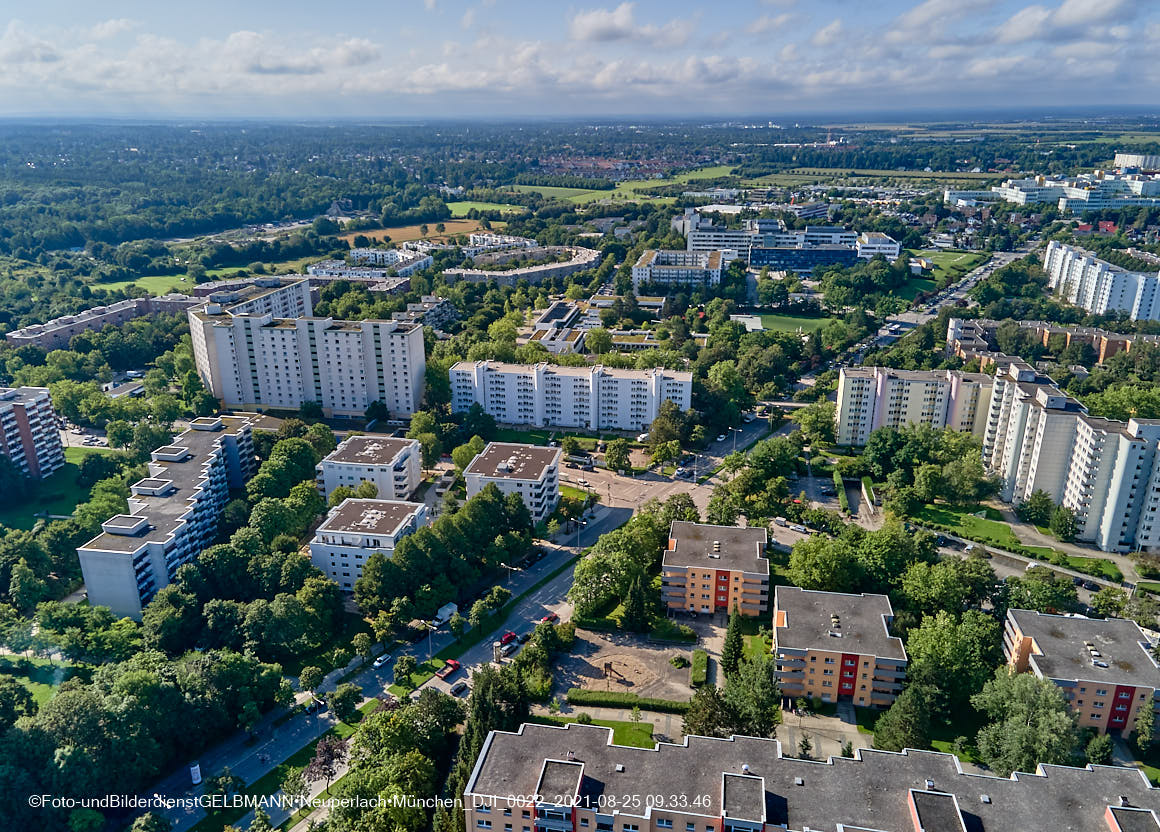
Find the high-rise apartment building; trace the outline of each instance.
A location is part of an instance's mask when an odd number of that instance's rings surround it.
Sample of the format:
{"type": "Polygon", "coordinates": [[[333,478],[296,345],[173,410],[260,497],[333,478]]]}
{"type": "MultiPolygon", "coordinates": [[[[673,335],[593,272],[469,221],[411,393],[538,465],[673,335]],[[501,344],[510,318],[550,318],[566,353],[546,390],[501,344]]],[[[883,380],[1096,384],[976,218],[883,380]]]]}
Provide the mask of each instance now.
{"type": "Polygon", "coordinates": [[[60,435],[59,420],[47,388],[23,387],[19,388],[0,388],[0,452],[9,458],[20,472],[33,479],[43,479],[62,467],[65,463],[60,435]]]}
{"type": "Polygon", "coordinates": [[[531,514],[533,525],[546,521],[555,509],[560,500],[559,477],[559,464],[562,452],[559,448],[513,443],[491,442],[468,465],[464,471],[467,499],[477,495],[490,484],[495,486],[504,494],[518,494],[531,514]]]}
{"type": "Polygon", "coordinates": [[[152,451],[148,476],[132,485],[128,513],[115,515],[102,523],[102,532],[77,550],[91,604],[108,606],[114,614],[140,620],[142,609],[160,589],[172,582],[179,567],[192,560],[216,539],[219,520],[232,488],[239,488],[252,473],[255,459],[249,418],[222,416],[198,418],[169,444],[152,451]]]}
{"type": "Polygon", "coordinates": [[[449,370],[453,412],[464,412],[477,403],[500,423],[579,428],[587,430],[644,430],[656,418],[662,401],[671,400],[683,411],[691,406],[692,374],[658,368],[647,370],[614,369],[601,366],[571,367],[545,364],[525,365],[486,361],[458,362],[449,370]]]}
{"type": "Polygon", "coordinates": [[[377,487],[377,498],[391,500],[406,500],[417,490],[421,481],[421,448],[419,440],[376,435],[355,435],[347,438],[316,465],[318,488],[326,499],[339,486],[357,488],[362,482],[371,482],[377,487]]]}
{"type": "Polygon", "coordinates": [[[414,322],[374,320],[344,321],[310,316],[309,285],[305,280],[247,287],[223,296],[211,295],[206,305],[188,311],[197,372],[208,389],[229,410],[297,409],[305,402],[318,402],[329,416],[361,416],[372,403],[381,402],[393,416],[408,416],[420,407],[426,365],[422,326],[414,322]]]}
{"type": "Polygon", "coordinates": [[[899,427],[911,424],[924,424],[936,428],[950,428],[983,436],[991,393],[992,378],[986,374],[955,371],[910,371],[879,367],[841,368],[837,393],[837,444],[859,446],[865,444],[873,430],[884,426],[899,427]]]}
{"type": "Polygon", "coordinates": [[[311,563],[339,585],[344,591],[353,591],[355,582],[361,577],[366,561],[377,551],[389,558],[401,539],[427,523],[428,510],[426,504],[392,500],[348,498],[332,509],[317,530],[309,545],[311,563]]]}
{"type": "Polygon", "coordinates": [[[1160,320],[1160,274],[1130,271],[1100,259],[1088,251],[1051,240],[1044,253],[1044,267],[1050,287],[1066,301],[1098,315],[1125,313],[1133,320],[1160,320]]]}
{"type": "Polygon", "coordinates": [[[662,599],[668,610],[675,612],[730,613],[736,610],[742,615],[753,617],[762,616],[769,611],[769,562],[764,555],[768,532],[763,528],[742,528],[675,521],[671,525],[668,543],[662,558],[662,599]]]}

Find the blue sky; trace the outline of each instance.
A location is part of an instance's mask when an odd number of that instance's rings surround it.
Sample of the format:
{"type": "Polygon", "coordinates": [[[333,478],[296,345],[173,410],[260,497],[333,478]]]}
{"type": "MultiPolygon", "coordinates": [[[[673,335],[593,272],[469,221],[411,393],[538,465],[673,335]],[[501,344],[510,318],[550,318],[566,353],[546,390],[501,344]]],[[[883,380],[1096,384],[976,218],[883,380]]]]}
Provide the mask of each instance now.
{"type": "Polygon", "coordinates": [[[1029,111],[1079,105],[1154,107],[1160,87],[1160,67],[1149,47],[1160,40],[1160,1],[1146,0],[759,0],[594,2],[590,0],[345,0],[341,3],[259,0],[103,3],[45,1],[10,4],[0,18],[0,116],[326,117],[762,115],[1028,107],[1029,111]]]}

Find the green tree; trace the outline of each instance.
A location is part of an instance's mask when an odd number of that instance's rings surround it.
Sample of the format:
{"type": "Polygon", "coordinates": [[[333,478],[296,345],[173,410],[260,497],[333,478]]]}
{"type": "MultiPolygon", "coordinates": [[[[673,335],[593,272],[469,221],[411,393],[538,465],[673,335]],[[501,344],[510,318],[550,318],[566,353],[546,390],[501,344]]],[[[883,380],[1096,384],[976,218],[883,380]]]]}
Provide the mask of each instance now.
{"type": "Polygon", "coordinates": [[[681,453],[681,446],[679,440],[672,440],[665,442],[657,443],[653,448],[651,455],[651,461],[653,465],[662,466],[679,458],[681,453]]]}
{"type": "Polygon", "coordinates": [[[950,714],[961,712],[992,675],[992,670],[1001,660],[1000,647],[1001,629],[993,617],[970,609],[959,619],[945,610],[923,618],[921,626],[911,630],[907,641],[908,667],[907,674],[912,684],[927,685],[941,692],[945,698],[946,712],[950,714]]]}
{"type": "Polygon", "coordinates": [[[1041,489],[1036,489],[1028,498],[1016,506],[1016,513],[1021,520],[1039,526],[1046,526],[1050,523],[1052,514],[1055,508],[1055,503],[1049,494],[1041,489]]]}
{"type": "Polygon", "coordinates": [[[466,629],[467,623],[464,617],[458,612],[453,613],[448,622],[448,629],[455,638],[457,642],[461,641],[466,629]]]}
{"type": "Polygon", "coordinates": [[[704,685],[697,689],[690,700],[689,707],[683,718],[683,731],[686,736],[727,737],[733,733],[735,718],[725,701],[721,692],[715,685],[704,685]]]}
{"type": "Polygon", "coordinates": [[[365,632],[360,632],[355,634],[352,640],[352,645],[356,653],[361,656],[364,660],[369,660],[372,658],[374,645],[371,635],[365,632]]]}
{"type": "Polygon", "coordinates": [[[735,607],[730,613],[721,656],[721,667],[727,679],[737,672],[743,656],[744,646],[741,615],[735,607]]]}
{"type": "Polygon", "coordinates": [[[1002,666],[980,692],[971,698],[971,703],[989,722],[978,733],[977,741],[980,757],[999,776],[1006,777],[1015,771],[1034,772],[1038,764],[1066,764],[1077,744],[1076,718],[1056,684],[1029,673],[1016,673],[1002,666]]]}
{"type": "Polygon", "coordinates": [[[351,683],[344,683],[337,686],[327,699],[337,718],[348,724],[352,723],[358,715],[358,707],[363,697],[362,688],[351,683]]]}
{"type": "Polygon", "coordinates": [[[172,822],[167,818],[152,812],[148,812],[135,818],[130,828],[130,832],[169,832],[172,828],[172,822]]]}
{"type": "Polygon", "coordinates": [[[649,631],[651,624],[651,617],[649,609],[649,601],[643,585],[643,577],[637,576],[630,585],[624,604],[624,612],[621,618],[620,623],[623,628],[632,632],[642,633],[649,631]]]}
{"type": "Polygon", "coordinates": [[[585,336],[585,346],[588,351],[597,355],[602,355],[611,351],[613,347],[612,337],[610,332],[606,329],[602,327],[597,327],[588,330],[585,336]]]}
{"type": "Polygon", "coordinates": [[[346,741],[332,735],[324,734],[316,744],[314,755],[303,771],[306,779],[311,782],[325,780],[327,793],[331,782],[338,772],[339,768],[346,760],[348,756],[348,747],[346,741]]]}
{"type": "Polygon", "coordinates": [[[412,690],[414,687],[414,683],[411,677],[417,670],[417,662],[414,656],[404,655],[397,656],[393,668],[393,673],[394,683],[407,690],[412,690]]]}
{"type": "Polygon", "coordinates": [[[1051,516],[1049,528],[1053,535],[1063,542],[1070,542],[1074,540],[1077,532],[1077,523],[1075,513],[1069,508],[1065,506],[1057,506],[1051,516]]]}
{"type": "Polygon", "coordinates": [[[888,710],[879,717],[875,726],[874,748],[890,751],[900,751],[905,748],[927,749],[931,748],[931,723],[935,692],[927,686],[912,683],[897,697],[888,710]]]}
{"type": "Polygon", "coordinates": [[[1155,716],[1152,708],[1143,707],[1138,709],[1137,717],[1134,724],[1134,741],[1137,749],[1142,755],[1150,749],[1155,737],[1155,716]]]}
{"type": "Polygon", "coordinates": [[[631,467],[629,445],[628,440],[623,438],[617,438],[609,441],[606,446],[605,455],[606,466],[611,470],[616,471],[628,470],[631,467]]]}
{"type": "Polygon", "coordinates": [[[777,665],[775,657],[768,653],[741,662],[736,672],[727,677],[723,693],[723,698],[735,721],[735,731],[746,735],[773,738],[781,718],[781,696],[777,681],[777,665]]]}
{"type": "Polygon", "coordinates": [[[836,405],[826,400],[821,400],[799,409],[791,416],[791,420],[798,425],[807,441],[811,443],[833,443],[835,436],[835,424],[836,405]]]}
{"type": "Polygon", "coordinates": [[[1114,749],[1112,738],[1106,734],[1097,734],[1090,739],[1085,748],[1085,753],[1088,763],[1095,765],[1107,765],[1111,763],[1114,749]]]}
{"type": "Polygon", "coordinates": [[[323,682],[324,676],[322,669],[316,666],[310,665],[302,668],[299,674],[299,685],[302,690],[312,692],[317,691],[319,687],[323,682]]]}

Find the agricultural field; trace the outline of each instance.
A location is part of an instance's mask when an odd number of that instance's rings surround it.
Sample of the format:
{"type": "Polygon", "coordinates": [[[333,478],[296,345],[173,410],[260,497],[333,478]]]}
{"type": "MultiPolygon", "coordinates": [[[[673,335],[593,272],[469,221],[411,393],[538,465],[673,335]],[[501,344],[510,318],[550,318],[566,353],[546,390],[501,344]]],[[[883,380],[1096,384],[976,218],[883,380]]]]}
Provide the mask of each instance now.
{"type": "Polygon", "coordinates": [[[467,201],[447,203],[453,217],[465,217],[470,210],[485,211],[498,211],[508,214],[517,214],[526,213],[527,209],[522,206],[491,202],[467,201]]]}
{"type": "Polygon", "coordinates": [[[652,197],[643,191],[668,185],[690,183],[704,179],[714,179],[729,176],[732,166],[721,165],[690,170],[669,178],[641,180],[630,180],[618,183],[613,190],[584,189],[527,185],[514,185],[512,189],[523,192],[533,192],[579,204],[602,200],[636,201],[645,199],[662,204],[668,204],[676,201],[671,197],[652,197]]]}
{"type": "MultiPolygon", "coordinates": [[[[389,240],[396,243],[422,239],[426,239],[435,242],[445,242],[452,236],[467,234],[482,230],[482,226],[480,220],[470,219],[452,219],[444,222],[445,230],[441,232],[435,232],[435,222],[427,223],[428,233],[424,234],[421,229],[421,224],[382,229],[370,229],[345,233],[339,238],[351,243],[356,236],[362,235],[374,241],[389,240]]],[[[502,225],[492,222],[493,229],[502,225]]]]}

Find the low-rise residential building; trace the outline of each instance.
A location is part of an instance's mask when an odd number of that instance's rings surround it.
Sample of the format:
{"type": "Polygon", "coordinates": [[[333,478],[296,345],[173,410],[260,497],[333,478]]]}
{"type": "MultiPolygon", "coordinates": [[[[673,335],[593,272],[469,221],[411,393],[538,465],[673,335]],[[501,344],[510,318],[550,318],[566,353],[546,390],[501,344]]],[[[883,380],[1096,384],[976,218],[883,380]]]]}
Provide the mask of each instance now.
{"type": "MultiPolygon", "coordinates": [[[[1024,331],[1030,331],[1045,347],[1062,350],[1079,343],[1091,348],[1094,363],[1104,363],[1112,356],[1120,352],[1128,353],[1146,344],[1154,346],[1160,345],[1160,335],[1136,333],[1121,333],[1093,327],[1059,325],[1040,321],[1021,321],[1009,321],[1024,331]]],[[[968,319],[950,318],[948,324],[947,353],[966,359],[997,348],[996,336],[999,326],[1009,322],[987,319],[968,319]]]]}
{"type": "Polygon", "coordinates": [[[16,468],[24,475],[33,479],[44,479],[62,467],[65,462],[59,427],[60,421],[47,388],[33,387],[0,388],[0,453],[8,457],[16,468]]]}
{"type": "Polygon", "coordinates": [[[906,674],[907,658],[901,639],[890,634],[889,625],[894,618],[890,599],[884,595],[831,593],[778,585],[774,593],[774,616],[773,651],[777,661],[777,675],[783,696],[820,698],[825,702],[847,701],[863,707],[889,707],[901,691],[906,674]]]}
{"type": "Polygon", "coordinates": [[[97,306],[72,315],[65,315],[40,324],[32,324],[5,334],[6,341],[15,346],[36,346],[47,350],[67,348],[72,337],[84,331],[98,331],[106,326],[123,324],[130,320],[153,314],[177,314],[203,302],[198,298],[174,293],[156,297],[130,298],[107,305],[97,306]]]}
{"type": "Polygon", "coordinates": [[[527,343],[542,345],[549,353],[557,355],[583,353],[584,345],[587,330],[564,327],[560,328],[544,329],[535,330],[529,339],[527,343]]]}
{"type": "Polygon", "coordinates": [[[465,412],[477,403],[500,423],[579,428],[590,430],[642,431],[656,418],[662,401],[671,400],[683,411],[691,406],[692,376],[690,372],[663,369],[637,370],[608,368],[601,365],[574,367],[547,364],[525,365],[482,360],[458,362],[449,370],[453,412],[465,412]]]}
{"type": "Polygon", "coordinates": [[[372,482],[377,488],[377,498],[406,501],[417,489],[421,481],[421,447],[418,440],[378,435],[353,435],[344,440],[338,447],[319,462],[316,468],[319,490],[326,499],[339,486],[356,488],[363,482],[372,482]]]}
{"type": "Polygon", "coordinates": [[[131,486],[128,513],[113,516],[103,523],[101,533],[77,549],[90,603],[109,607],[115,616],[141,619],[142,609],[160,589],[172,582],[179,567],[192,560],[217,538],[218,524],[231,490],[241,487],[253,471],[255,458],[249,418],[221,416],[194,419],[172,442],[153,451],[148,466],[149,475],[131,486]]]}
{"type": "Polygon", "coordinates": [[[430,326],[436,330],[444,329],[459,318],[459,312],[455,305],[448,299],[435,295],[422,295],[420,302],[409,302],[405,311],[392,313],[393,320],[430,326]]]}
{"type": "Polygon", "coordinates": [[[738,736],[718,738],[686,736],[682,743],[658,743],[645,749],[614,744],[612,728],[574,723],[563,726],[524,724],[515,732],[492,731],[487,737],[464,790],[465,832],[796,832],[1157,832],[1160,794],[1140,768],[1105,766],[1086,767],[1038,766],[1035,773],[1015,773],[1006,778],[967,772],[952,754],[909,749],[899,753],[859,748],[852,758],[805,760],[783,752],[780,740],[738,736]]]}
{"type": "Polygon", "coordinates": [[[559,464],[562,452],[559,448],[513,443],[491,442],[472,460],[464,471],[467,499],[479,494],[488,484],[494,484],[503,494],[518,494],[531,514],[533,525],[546,521],[560,500],[559,477],[559,464]]]}
{"type": "Polygon", "coordinates": [[[837,444],[858,446],[865,445],[871,432],[880,427],[900,427],[912,424],[924,424],[936,428],[951,428],[982,437],[987,423],[993,380],[988,374],[956,371],[911,371],[879,367],[853,367],[840,369],[837,397],[837,444]]]}
{"type": "Polygon", "coordinates": [[[403,277],[409,276],[415,272],[433,266],[433,259],[431,255],[402,249],[388,249],[356,248],[351,250],[349,257],[350,263],[358,265],[374,265],[387,267],[387,274],[378,275],[384,277],[392,274],[403,277]]]}
{"type": "Polygon", "coordinates": [[[401,539],[426,524],[428,513],[426,504],[393,500],[348,498],[332,509],[317,530],[309,545],[311,562],[345,591],[353,591],[355,582],[360,578],[366,561],[376,552],[380,552],[389,558],[401,539]]]}
{"type": "Polygon", "coordinates": [[[1089,251],[1055,241],[1050,241],[1044,253],[1044,270],[1048,277],[1048,286],[1065,300],[1094,314],[1102,315],[1125,313],[1133,320],[1160,320],[1160,275],[1153,272],[1136,272],[1121,268],[1098,258],[1089,251]]]}
{"type": "Polygon", "coordinates": [[[723,269],[729,260],[722,251],[650,250],[643,252],[632,268],[632,277],[634,292],[639,291],[645,286],[660,285],[668,287],[699,288],[719,285],[723,269]]]}
{"type": "Polygon", "coordinates": [[[741,528],[680,521],[674,521],[671,526],[668,543],[662,558],[662,599],[668,610],[675,612],[730,613],[735,610],[746,617],[761,617],[769,611],[769,561],[764,555],[768,537],[765,528],[741,528]]]}
{"type": "Polygon", "coordinates": [[[1141,710],[1160,710],[1160,669],[1152,655],[1153,644],[1134,621],[1119,619],[1094,619],[1073,615],[1056,615],[1011,608],[1006,617],[1003,640],[1004,655],[1011,669],[1017,672],[1030,672],[1059,686],[1070,707],[1076,714],[1081,728],[1092,728],[1101,733],[1131,733],[1141,710]]]}
{"type": "Polygon", "coordinates": [[[534,285],[548,279],[568,276],[582,270],[596,268],[602,256],[600,251],[576,246],[566,247],[547,247],[543,250],[548,256],[567,255],[568,259],[527,266],[521,266],[503,270],[490,270],[474,268],[454,268],[443,270],[443,276],[449,284],[460,280],[478,283],[495,282],[500,285],[514,285],[521,280],[525,280],[534,285]]]}

